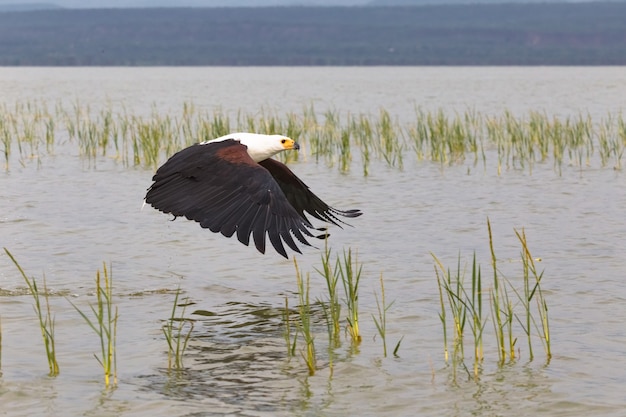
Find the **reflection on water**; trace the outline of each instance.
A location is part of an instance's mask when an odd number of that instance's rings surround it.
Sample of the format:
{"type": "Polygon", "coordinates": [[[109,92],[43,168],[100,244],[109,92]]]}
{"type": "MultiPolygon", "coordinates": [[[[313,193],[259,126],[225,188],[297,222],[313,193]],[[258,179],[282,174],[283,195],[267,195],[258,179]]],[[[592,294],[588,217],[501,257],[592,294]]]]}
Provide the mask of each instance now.
{"type": "Polygon", "coordinates": [[[201,311],[201,315],[191,314],[197,320],[194,334],[184,358],[185,369],[160,369],[158,374],[142,377],[143,390],[155,391],[168,399],[185,402],[191,401],[210,405],[213,415],[248,415],[246,411],[256,411],[274,415],[285,410],[300,411],[305,410],[306,394],[306,369],[297,358],[289,361],[285,337],[284,310],[265,303],[258,305],[247,303],[230,302],[217,308],[217,312],[201,311]]]}

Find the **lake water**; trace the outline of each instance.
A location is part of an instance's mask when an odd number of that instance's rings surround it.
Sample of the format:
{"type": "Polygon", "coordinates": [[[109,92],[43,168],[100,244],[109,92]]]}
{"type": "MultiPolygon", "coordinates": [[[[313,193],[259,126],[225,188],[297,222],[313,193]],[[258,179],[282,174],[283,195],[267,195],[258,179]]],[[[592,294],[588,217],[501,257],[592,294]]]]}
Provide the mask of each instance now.
{"type": "MultiPolygon", "coordinates": [[[[589,415],[622,416],[626,407],[626,212],[626,182],[623,172],[606,167],[564,167],[560,176],[549,163],[536,166],[531,173],[512,169],[497,175],[493,167],[474,169],[406,159],[402,171],[375,160],[366,178],[358,168],[344,174],[310,158],[293,164],[293,169],[322,199],[341,209],[361,208],[365,215],[349,222],[354,226],[330,231],[333,255],[351,247],[364,267],[359,297],[363,341],[355,351],[346,337],[337,351],[331,374],[325,328],[319,310],[316,314],[317,373],[310,377],[299,354],[289,360],[283,336],[284,298],[297,305],[294,264],[270,251],[265,255],[185,221],[169,222],[169,217],[141,205],[153,170],[126,167],[110,158],[100,157],[94,165],[79,157],[74,144],[60,142],[53,151],[0,174],[0,245],[10,250],[30,277],[46,278],[55,319],[60,376],[50,379],[32,300],[19,273],[3,251],[0,255],[0,315],[2,335],[0,399],[2,415],[175,416],[228,415],[255,416],[322,415],[336,416],[473,415],[589,415]],[[490,273],[487,217],[492,224],[495,251],[511,278],[518,272],[520,248],[513,229],[525,229],[530,249],[544,271],[543,286],[549,308],[553,357],[548,361],[537,338],[534,343],[535,359],[530,361],[522,333],[517,334],[520,359],[499,367],[490,321],[485,332],[485,359],[478,380],[444,361],[438,292],[432,254],[454,269],[459,253],[468,266],[474,251],[487,277],[490,273]],[[103,262],[112,265],[116,304],[119,309],[117,344],[119,384],[115,390],[105,390],[94,353],[99,352],[98,339],[66,299],[85,309],[93,302],[94,279],[103,262]],[[183,373],[167,373],[167,346],[160,327],[170,314],[177,287],[196,304],[187,311],[207,310],[212,316],[197,316],[183,373]],[[397,356],[384,357],[373,319],[381,272],[384,277],[387,301],[395,300],[388,312],[387,334],[390,350],[403,337],[397,356]]],[[[343,114],[375,114],[383,107],[400,123],[411,120],[417,107],[430,111],[461,112],[472,109],[484,114],[502,114],[506,108],[517,116],[536,110],[560,117],[589,113],[596,120],[625,110],[626,70],[620,68],[380,68],[0,68],[0,106],[34,101],[71,106],[77,102],[94,109],[107,107],[137,115],[180,113],[184,102],[228,114],[297,113],[312,103],[319,113],[332,108],[343,114]]],[[[308,247],[297,259],[301,269],[311,275],[311,298],[325,298],[325,282],[314,270],[320,267],[320,251],[308,247]]]]}

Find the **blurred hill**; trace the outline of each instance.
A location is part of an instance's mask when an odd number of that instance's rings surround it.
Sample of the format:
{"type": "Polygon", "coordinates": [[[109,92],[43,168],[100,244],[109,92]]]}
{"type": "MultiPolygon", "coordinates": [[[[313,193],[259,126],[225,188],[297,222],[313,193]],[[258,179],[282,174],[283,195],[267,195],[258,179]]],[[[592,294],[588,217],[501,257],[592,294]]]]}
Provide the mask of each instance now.
{"type": "MultiPolygon", "coordinates": [[[[45,3],[40,3],[29,0],[0,0],[0,10],[25,10],[59,8],[140,8],[171,7],[264,7],[287,6],[392,6],[403,5],[407,6],[457,4],[502,3],[547,3],[580,2],[580,0],[56,0],[45,3]]],[[[604,1],[602,0],[587,0],[591,1],[604,1]]],[[[626,0],[612,0],[616,1],[626,1],[626,0]]]]}
{"type": "MultiPolygon", "coordinates": [[[[369,0],[367,3],[368,6],[410,6],[433,5],[440,5],[453,4],[458,5],[481,4],[518,4],[541,3],[569,3],[594,2],[602,2],[606,0],[524,0],[369,0]]],[[[615,2],[624,2],[625,0],[612,0],[615,2]]]]}
{"type": "Polygon", "coordinates": [[[365,5],[371,0],[55,0],[49,3],[36,3],[26,0],[0,0],[0,10],[6,9],[7,6],[13,10],[19,9],[30,10],[37,8],[44,9],[51,8],[75,8],[79,9],[92,8],[126,8],[185,7],[264,7],[287,6],[346,6],[365,5]]]}
{"type": "Polygon", "coordinates": [[[404,7],[292,7],[236,8],[69,9],[9,12],[0,12],[0,65],[322,65],[626,65],[626,2],[483,4],[404,7]]]}

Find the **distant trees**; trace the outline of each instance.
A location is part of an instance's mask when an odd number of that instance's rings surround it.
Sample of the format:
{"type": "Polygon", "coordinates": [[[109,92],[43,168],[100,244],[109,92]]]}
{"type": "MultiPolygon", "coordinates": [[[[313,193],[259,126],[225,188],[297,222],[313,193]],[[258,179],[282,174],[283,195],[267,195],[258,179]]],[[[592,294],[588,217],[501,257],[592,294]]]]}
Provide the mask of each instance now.
{"type": "Polygon", "coordinates": [[[451,5],[408,7],[278,7],[259,8],[50,10],[0,13],[0,65],[626,65],[626,2],[615,3],[495,4],[451,5]]]}

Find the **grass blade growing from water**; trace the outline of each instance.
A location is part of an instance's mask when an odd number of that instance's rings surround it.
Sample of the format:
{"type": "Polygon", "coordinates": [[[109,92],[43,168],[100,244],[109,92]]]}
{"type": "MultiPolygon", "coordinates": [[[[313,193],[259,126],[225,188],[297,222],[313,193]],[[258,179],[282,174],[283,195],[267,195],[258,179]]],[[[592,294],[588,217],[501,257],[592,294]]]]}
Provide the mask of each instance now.
{"type": "MultiPolygon", "coordinates": [[[[393,304],[393,300],[390,304],[386,305],[384,283],[382,272],[380,278],[381,293],[381,297],[380,302],[376,293],[374,293],[378,312],[378,319],[372,314],[373,319],[376,327],[381,338],[383,343],[383,353],[384,357],[387,357],[386,330],[387,319],[386,314],[389,309],[393,304]]],[[[394,350],[394,355],[397,355],[397,351],[399,347],[400,341],[394,350]]]]}
{"type": "Polygon", "coordinates": [[[283,333],[287,348],[287,355],[289,358],[295,356],[295,351],[297,343],[297,331],[293,336],[293,342],[292,344],[291,327],[291,314],[289,308],[288,297],[285,297],[285,309],[283,314],[283,318],[285,325],[285,329],[283,333]]]}
{"type": "Polygon", "coordinates": [[[348,313],[347,322],[348,320],[348,330],[354,344],[358,345],[361,341],[361,336],[359,328],[358,295],[358,287],[363,266],[359,264],[356,257],[353,264],[351,249],[346,253],[344,250],[342,262],[338,262],[338,267],[344,288],[348,313]]]}
{"type": "Polygon", "coordinates": [[[38,318],[43,340],[49,367],[49,376],[55,376],[59,374],[59,366],[56,358],[56,354],[54,332],[54,319],[51,313],[48,296],[48,292],[44,275],[44,298],[46,305],[45,311],[42,307],[40,299],[40,293],[35,278],[29,279],[26,275],[24,271],[10,252],[4,247],[5,252],[16,266],[26,283],[34,299],[35,303],[34,308],[38,318]]]}
{"type": "Polygon", "coordinates": [[[98,270],[96,276],[96,293],[97,301],[96,306],[90,305],[94,318],[92,319],[75,305],[70,300],[70,303],[99,337],[101,352],[100,358],[95,353],[94,356],[103,368],[105,384],[107,388],[117,385],[116,339],[117,333],[118,308],[113,306],[113,288],[112,275],[109,274],[105,264],[103,264],[103,274],[98,270]]]}
{"type": "Polygon", "coordinates": [[[341,306],[339,302],[339,297],[337,291],[337,286],[339,279],[337,272],[337,267],[333,270],[330,258],[331,252],[326,240],[324,251],[321,256],[322,266],[321,270],[316,268],[317,272],[324,277],[327,285],[328,295],[328,299],[326,303],[320,301],[326,317],[331,345],[335,347],[339,345],[340,337],[340,328],[341,306]]]}
{"type": "Polygon", "coordinates": [[[172,369],[180,370],[184,368],[183,363],[183,357],[189,342],[194,325],[193,319],[184,318],[186,307],[195,304],[189,301],[189,298],[185,298],[182,304],[179,304],[180,288],[178,288],[176,292],[170,317],[162,327],[162,329],[168,345],[168,369],[172,369]],[[188,329],[186,333],[183,332],[186,324],[188,324],[188,329]],[[180,306],[182,309],[177,316],[177,310],[180,306]],[[179,324],[176,327],[175,323],[179,324]]]}
{"type": "Polygon", "coordinates": [[[497,261],[493,244],[493,239],[491,225],[488,218],[487,223],[492,267],[494,276],[493,277],[493,287],[490,291],[491,297],[491,308],[499,355],[500,363],[504,363],[506,356],[504,325],[501,313],[503,309],[502,305],[500,285],[500,280],[498,276],[497,261]]]}
{"type": "Polygon", "coordinates": [[[524,300],[526,311],[526,325],[529,336],[529,349],[531,348],[530,333],[530,325],[532,320],[534,326],[537,330],[544,347],[545,352],[549,360],[551,357],[551,342],[549,326],[548,309],[547,304],[541,286],[541,281],[543,277],[543,272],[538,273],[535,266],[535,259],[528,248],[526,237],[524,230],[520,232],[516,230],[515,232],[522,246],[522,259],[524,270],[525,289],[524,296],[524,300]],[[540,322],[538,326],[530,311],[530,303],[533,298],[536,298],[538,313],[540,322]]]}
{"type": "Polygon", "coordinates": [[[306,348],[306,353],[302,353],[308,369],[309,375],[314,375],[317,369],[316,360],[316,354],[314,342],[314,338],[312,328],[309,292],[309,276],[307,273],[306,281],[303,279],[297,264],[295,257],[294,258],[294,263],[296,270],[296,275],[299,299],[299,330],[302,335],[303,336],[306,348]]]}

